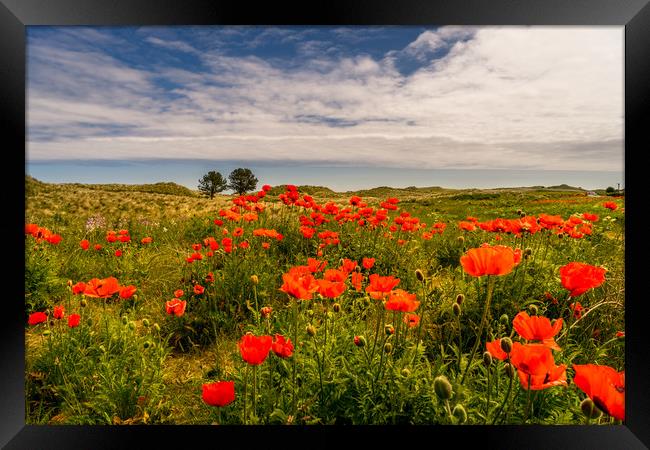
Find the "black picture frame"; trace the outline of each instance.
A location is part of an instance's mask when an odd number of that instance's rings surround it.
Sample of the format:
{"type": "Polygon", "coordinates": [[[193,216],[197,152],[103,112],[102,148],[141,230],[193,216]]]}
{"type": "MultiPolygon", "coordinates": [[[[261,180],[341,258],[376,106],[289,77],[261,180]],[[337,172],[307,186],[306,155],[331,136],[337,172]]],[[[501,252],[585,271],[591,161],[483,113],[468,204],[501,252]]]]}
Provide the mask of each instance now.
{"type": "Polygon", "coordinates": [[[650,6],[647,0],[463,0],[444,2],[405,0],[394,2],[383,0],[312,1],[296,5],[268,3],[259,5],[246,3],[202,0],[185,1],[153,0],[0,0],[0,123],[7,125],[4,140],[8,145],[4,154],[10,165],[3,171],[1,192],[11,199],[11,210],[0,223],[5,249],[4,257],[10,271],[4,283],[1,366],[3,378],[0,384],[3,418],[0,422],[0,444],[10,449],[81,448],[87,449],[168,447],[185,448],[193,446],[251,445],[251,440],[279,445],[295,444],[338,443],[341,434],[382,445],[449,445],[460,448],[469,443],[486,448],[548,449],[571,448],[635,449],[650,447],[650,383],[646,305],[642,276],[644,270],[642,204],[644,192],[643,176],[634,173],[642,169],[643,155],[650,148],[648,135],[650,94],[650,6]],[[619,426],[511,426],[359,427],[342,429],[330,427],[262,427],[158,426],[109,427],[45,426],[25,425],[24,372],[24,307],[18,279],[25,266],[18,263],[23,252],[24,198],[17,187],[25,185],[19,164],[25,164],[25,27],[35,25],[191,25],[234,25],[239,24],[282,25],[617,25],[625,28],[625,145],[626,237],[633,237],[625,251],[626,323],[626,422],[619,426]]]}

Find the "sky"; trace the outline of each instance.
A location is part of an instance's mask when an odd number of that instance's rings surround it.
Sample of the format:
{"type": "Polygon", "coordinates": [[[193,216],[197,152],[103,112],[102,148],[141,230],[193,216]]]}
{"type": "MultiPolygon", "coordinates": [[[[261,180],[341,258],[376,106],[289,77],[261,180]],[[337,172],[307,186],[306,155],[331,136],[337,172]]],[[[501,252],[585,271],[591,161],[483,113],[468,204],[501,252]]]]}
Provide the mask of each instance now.
{"type": "Polygon", "coordinates": [[[383,186],[499,187],[566,183],[591,189],[624,183],[623,108],[623,27],[241,27],[225,26],[161,27],[28,27],[27,32],[27,133],[26,172],[45,182],[134,183],[174,181],[195,189],[200,175],[214,169],[226,174],[236,167],[252,167],[262,183],[323,185],[343,190],[383,186]]]}

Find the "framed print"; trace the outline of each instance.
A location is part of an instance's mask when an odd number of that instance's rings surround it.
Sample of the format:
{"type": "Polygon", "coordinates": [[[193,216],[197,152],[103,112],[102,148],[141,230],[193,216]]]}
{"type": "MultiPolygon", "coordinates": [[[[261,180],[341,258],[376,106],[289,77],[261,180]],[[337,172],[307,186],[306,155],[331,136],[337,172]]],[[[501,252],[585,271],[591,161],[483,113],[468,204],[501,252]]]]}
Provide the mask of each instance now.
{"type": "Polygon", "coordinates": [[[175,446],[200,439],[314,439],[340,434],[404,441],[404,432],[474,442],[489,448],[645,448],[649,445],[646,343],[641,285],[641,177],[634,174],[646,143],[650,6],[644,0],[584,5],[522,1],[384,4],[337,3],[294,9],[276,5],[259,9],[209,2],[158,5],[156,2],[2,1],[2,116],[13,139],[5,181],[12,207],[4,225],[12,269],[25,278],[23,294],[7,276],[3,399],[2,444],[9,448],[125,447],[133,438],[175,446]],[[25,195],[12,195],[18,183],[25,195]]]}

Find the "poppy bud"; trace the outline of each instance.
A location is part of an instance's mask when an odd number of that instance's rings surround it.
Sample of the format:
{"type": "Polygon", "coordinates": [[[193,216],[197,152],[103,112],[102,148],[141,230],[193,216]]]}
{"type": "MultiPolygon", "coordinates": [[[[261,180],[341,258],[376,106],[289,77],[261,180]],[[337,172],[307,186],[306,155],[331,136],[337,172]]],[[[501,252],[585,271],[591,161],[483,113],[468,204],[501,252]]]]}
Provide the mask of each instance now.
{"type": "Polygon", "coordinates": [[[504,369],[508,377],[513,378],[515,375],[515,370],[513,366],[511,364],[507,363],[504,367],[504,369]]]}
{"type": "Polygon", "coordinates": [[[461,404],[457,404],[453,409],[452,411],[452,415],[458,420],[458,423],[465,423],[467,420],[467,413],[465,409],[461,404]]]}
{"type": "Polygon", "coordinates": [[[105,353],[106,351],[106,349],[104,345],[100,345],[99,348],[101,351],[105,353]]]}
{"type": "Polygon", "coordinates": [[[434,379],[434,390],[437,396],[442,400],[447,400],[451,398],[452,394],[452,388],[451,384],[448,380],[444,375],[440,375],[434,379]]]}
{"type": "Polygon", "coordinates": [[[502,314],[499,320],[501,324],[506,325],[510,324],[509,323],[509,316],[506,314],[502,314]]]}
{"type": "Polygon", "coordinates": [[[452,309],[453,313],[456,317],[460,316],[461,312],[461,308],[459,304],[458,303],[454,303],[452,306],[452,309]]]}
{"type": "Polygon", "coordinates": [[[465,240],[464,236],[458,236],[457,241],[460,243],[464,243],[465,241],[465,240]]]}
{"type": "Polygon", "coordinates": [[[252,275],[250,278],[251,283],[255,285],[259,284],[259,279],[257,275],[252,275]]]}
{"type": "Polygon", "coordinates": [[[307,314],[309,317],[313,317],[314,315],[314,311],[310,309],[308,311],[307,309],[307,314]]]}
{"type": "Polygon", "coordinates": [[[87,306],[87,302],[85,298],[80,301],[80,305],[81,307],[85,307],[87,306]]]}
{"type": "Polygon", "coordinates": [[[364,336],[355,336],[354,339],[354,344],[359,347],[364,347],[366,344],[366,340],[364,336]]]}
{"type": "Polygon", "coordinates": [[[465,298],[464,294],[458,294],[456,298],[456,302],[459,306],[462,305],[463,302],[465,298]]]}
{"type": "Polygon", "coordinates": [[[128,317],[125,315],[124,314],[121,318],[122,324],[127,325],[128,321],[128,317]]]}
{"type": "Polygon", "coordinates": [[[391,324],[386,324],[385,327],[385,334],[389,336],[394,334],[395,332],[394,326],[391,324]]]}
{"type": "Polygon", "coordinates": [[[536,305],[532,304],[530,304],[528,309],[532,315],[537,315],[538,313],[538,307],[536,305]]]}
{"type": "Polygon", "coordinates": [[[339,312],[340,312],[341,307],[339,303],[334,303],[332,306],[334,312],[338,313],[339,312]]]}
{"type": "Polygon", "coordinates": [[[47,329],[43,331],[42,334],[44,336],[49,336],[51,333],[52,332],[48,329],[47,329]]]}
{"type": "Polygon", "coordinates": [[[316,328],[313,325],[309,324],[306,328],[306,332],[311,336],[315,336],[316,332],[316,328]]]}
{"type": "Polygon", "coordinates": [[[93,321],[92,318],[88,318],[87,321],[88,326],[92,326],[93,325],[93,321]]]}
{"type": "Polygon", "coordinates": [[[355,270],[358,274],[359,273],[361,272],[361,267],[357,265],[355,268],[355,270]]]}
{"type": "Polygon", "coordinates": [[[145,327],[149,327],[150,325],[150,323],[148,319],[146,318],[145,317],[142,321],[142,325],[145,327]]]}
{"type": "Polygon", "coordinates": [[[128,326],[131,330],[135,330],[136,326],[135,322],[134,321],[130,321],[128,324],[128,326]]]}
{"type": "Polygon", "coordinates": [[[532,255],[532,249],[530,248],[526,248],[523,253],[524,257],[528,257],[532,255]]]}
{"type": "Polygon", "coordinates": [[[262,307],[260,310],[261,315],[265,318],[268,318],[272,312],[272,308],[267,306],[266,307],[262,307]]]}
{"type": "Polygon", "coordinates": [[[411,372],[408,368],[404,368],[403,370],[402,368],[401,374],[403,377],[407,377],[410,376],[411,372]]]}
{"type": "Polygon", "coordinates": [[[392,351],[393,347],[391,343],[386,343],[384,346],[384,351],[386,354],[390,354],[392,351]]]}
{"type": "Polygon", "coordinates": [[[562,239],[564,235],[564,233],[558,233],[557,236],[559,239],[562,239]]]}
{"type": "Polygon", "coordinates": [[[423,282],[425,278],[424,274],[423,274],[422,270],[418,269],[416,269],[415,272],[416,278],[421,282],[423,282]]]}
{"type": "Polygon", "coordinates": [[[483,362],[486,367],[488,367],[492,364],[493,360],[492,359],[492,355],[487,351],[483,353],[483,362]]]}
{"type": "Polygon", "coordinates": [[[585,416],[590,419],[595,419],[601,416],[602,412],[596,406],[593,401],[589,398],[585,398],[580,404],[580,408],[585,416]]]}
{"type": "Polygon", "coordinates": [[[515,214],[522,215],[522,213],[523,213],[521,209],[519,209],[515,212],[517,213],[515,214]]]}
{"type": "Polygon", "coordinates": [[[67,282],[67,286],[70,287],[72,287],[73,283],[72,280],[68,280],[67,282]]]}
{"type": "Polygon", "coordinates": [[[512,349],[513,344],[510,338],[509,337],[505,337],[500,339],[500,344],[501,348],[505,353],[509,353],[512,349]]]}
{"type": "Polygon", "coordinates": [[[143,348],[145,349],[149,349],[147,348],[151,347],[151,343],[149,341],[145,341],[143,344],[143,348]]]}
{"type": "Polygon", "coordinates": [[[153,328],[156,332],[160,332],[161,330],[161,329],[158,323],[154,323],[153,328]]]}

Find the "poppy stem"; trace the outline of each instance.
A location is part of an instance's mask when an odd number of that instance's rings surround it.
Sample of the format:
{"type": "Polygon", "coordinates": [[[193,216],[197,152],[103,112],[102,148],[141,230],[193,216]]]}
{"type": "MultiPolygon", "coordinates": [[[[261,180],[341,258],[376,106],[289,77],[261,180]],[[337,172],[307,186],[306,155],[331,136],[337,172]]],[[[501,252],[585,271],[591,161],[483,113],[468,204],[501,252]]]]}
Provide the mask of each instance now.
{"type": "Polygon", "coordinates": [[[244,401],[243,408],[243,423],[247,425],[247,413],[246,409],[247,403],[247,394],[246,396],[247,391],[248,375],[249,366],[247,363],[245,371],[244,387],[244,391],[243,400],[244,401]]]}
{"type": "Polygon", "coordinates": [[[297,396],[296,373],[296,362],[298,350],[298,339],[297,341],[298,333],[298,308],[297,299],[292,299],[294,326],[294,341],[295,351],[293,357],[292,363],[293,367],[292,376],[293,394],[292,398],[293,406],[293,410],[296,415],[297,411],[296,412],[297,405],[297,396]]]}
{"type": "Polygon", "coordinates": [[[525,423],[527,422],[532,409],[531,400],[531,388],[530,390],[531,385],[531,381],[532,375],[529,374],[528,377],[527,399],[524,422],[525,423]]]}
{"type": "Polygon", "coordinates": [[[260,326],[260,314],[261,316],[259,309],[257,291],[256,286],[254,283],[253,288],[254,295],[256,310],[256,315],[258,329],[260,326]]]}
{"type": "Polygon", "coordinates": [[[493,418],[492,423],[490,424],[494,425],[499,417],[505,406],[509,399],[512,387],[514,375],[513,377],[509,377],[509,383],[507,391],[503,401],[500,406],[499,409],[493,418]]]}
{"type": "Polygon", "coordinates": [[[453,422],[453,415],[450,406],[449,401],[447,398],[445,401],[446,408],[451,422],[452,424],[453,422]]]}
{"type": "Polygon", "coordinates": [[[487,395],[486,408],[484,424],[486,424],[488,420],[489,416],[490,395],[490,376],[491,368],[489,365],[487,368],[487,395]]]}
{"type": "Polygon", "coordinates": [[[484,328],[487,315],[490,305],[493,290],[494,286],[494,278],[489,275],[488,276],[487,296],[481,321],[475,344],[470,354],[470,358],[469,359],[463,375],[459,384],[463,385],[466,376],[469,371],[477,349],[481,342],[481,339],[484,328]]]}
{"type": "Polygon", "coordinates": [[[256,416],[257,396],[257,365],[254,365],[253,368],[253,418],[258,417],[256,416]]]}

